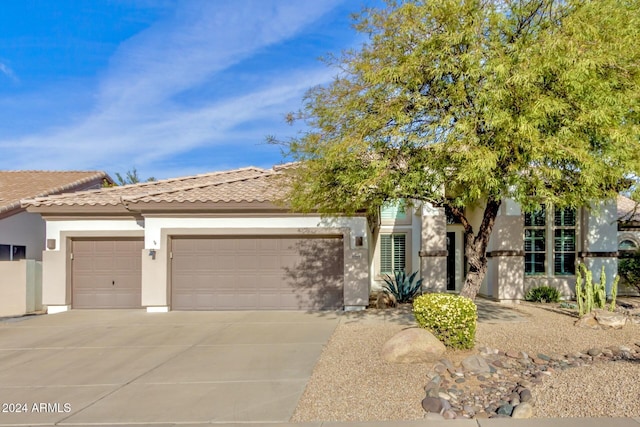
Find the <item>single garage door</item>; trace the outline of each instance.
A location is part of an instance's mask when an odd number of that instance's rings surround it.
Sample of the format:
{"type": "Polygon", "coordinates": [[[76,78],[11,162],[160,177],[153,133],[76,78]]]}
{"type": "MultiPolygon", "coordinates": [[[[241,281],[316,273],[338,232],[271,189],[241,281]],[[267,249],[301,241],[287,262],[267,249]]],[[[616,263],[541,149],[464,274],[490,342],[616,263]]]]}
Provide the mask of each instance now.
{"type": "Polygon", "coordinates": [[[343,307],[343,236],[330,237],[268,236],[251,236],[243,237],[233,236],[229,237],[173,237],[172,242],[172,310],[292,309],[331,309],[343,307]]]}
{"type": "Polygon", "coordinates": [[[97,239],[95,240],[74,240],[72,244],[73,259],[72,264],[72,308],[141,308],[141,257],[144,244],[142,239],[97,239]]]}

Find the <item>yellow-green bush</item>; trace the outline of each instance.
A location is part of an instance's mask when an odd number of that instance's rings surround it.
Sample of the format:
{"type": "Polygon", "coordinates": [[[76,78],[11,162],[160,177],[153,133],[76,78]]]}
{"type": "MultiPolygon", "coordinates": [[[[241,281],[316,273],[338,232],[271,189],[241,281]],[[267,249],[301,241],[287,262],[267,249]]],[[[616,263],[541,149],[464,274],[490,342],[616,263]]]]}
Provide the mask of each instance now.
{"type": "Polygon", "coordinates": [[[452,294],[436,293],[428,293],[415,298],[413,304],[413,313],[419,325],[433,333],[445,346],[460,349],[469,349],[474,347],[477,318],[477,308],[474,302],[468,298],[452,294]]]}

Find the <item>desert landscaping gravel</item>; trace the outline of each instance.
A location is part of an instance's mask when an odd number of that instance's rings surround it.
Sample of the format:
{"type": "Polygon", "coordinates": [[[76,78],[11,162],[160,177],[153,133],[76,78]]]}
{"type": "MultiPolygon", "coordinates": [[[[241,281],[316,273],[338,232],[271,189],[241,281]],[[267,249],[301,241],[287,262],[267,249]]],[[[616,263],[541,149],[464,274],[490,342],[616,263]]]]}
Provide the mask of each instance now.
{"type": "MultiPolygon", "coordinates": [[[[396,333],[404,328],[415,326],[409,308],[402,309],[370,310],[358,313],[346,313],[325,348],[292,418],[292,422],[335,421],[416,420],[424,417],[421,401],[425,395],[424,389],[432,364],[392,365],[382,360],[378,354],[382,345],[396,333]]],[[[598,330],[575,327],[576,316],[569,310],[559,309],[557,305],[538,305],[523,303],[508,307],[500,306],[500,315],[480,319],[476,336],[476,350],[462,351],[447,351],[445,356],[454,362],[476,353],[479,347],[488,347],[505,351],[522,351],[532,354],[542,353],[559,355],[616,345],[640,345],[640,325],[631,323],[619,330],[598,330]]],[[[535,417],[640,417],[640,362],[615,361],[605,363],[595,362],[589,365],[554,372],[532,390],[535,398],[535,417]]]]}

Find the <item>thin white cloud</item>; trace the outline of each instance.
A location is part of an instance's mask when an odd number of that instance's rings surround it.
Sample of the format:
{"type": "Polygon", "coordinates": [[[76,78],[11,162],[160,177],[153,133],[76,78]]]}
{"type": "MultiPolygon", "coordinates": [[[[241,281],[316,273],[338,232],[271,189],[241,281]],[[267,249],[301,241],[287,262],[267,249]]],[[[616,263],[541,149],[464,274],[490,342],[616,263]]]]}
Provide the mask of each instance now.
{"type": "Polygon", "coordinates": [[[3,63],[0,63],[0,72],[10,79],[14,82],[19,82],[19,80],[14,71],[7,65],[3,63]]]}
{"type": "MultiPolygon", "coordinates": [[[[329,81],[329,71],[319,65],[317,70],[296,70],[295,64],[276,79],[260,78],[261,87],[243,89],[237,96],[210,102],[200,100],[196,107],[183,105],[175,98],[186,91],[200,87],[221,72],[269,46],[292,37],[337,4],[341,0],[329,0],[322,2],[293,2],[285,0],[247,0],[230,2],[177,2],[179,9],[169,18],[157,23],[123,43],[112,58],[98,89],[95,106],[80,122],[14,140],[0,140],[4,157],[21,168],[101,168],[113,164],[140,165],[159,160],[200,146],[224,143],[234,128],[248,121],[284,113],[297,106],[306,88],[329,81]]],[[[262,137],[270,132],[264,130],[262,137]]]]}

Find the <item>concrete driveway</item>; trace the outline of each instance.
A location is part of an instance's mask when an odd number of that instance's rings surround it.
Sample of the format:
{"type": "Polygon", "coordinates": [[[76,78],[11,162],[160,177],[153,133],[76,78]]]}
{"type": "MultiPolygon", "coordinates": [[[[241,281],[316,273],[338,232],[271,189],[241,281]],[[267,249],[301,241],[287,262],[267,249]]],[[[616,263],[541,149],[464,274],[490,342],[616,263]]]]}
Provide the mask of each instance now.
{"type": "Polygon", "coordinates": [[[271,423],[289,421],[323,347],[340,320],[336,313],[270,312],[189,312],[147,313],[141,310],[74,310],[66,313],[0,321],[0,424],[114,424],[129,423],[260,422],[271,423]]]}

